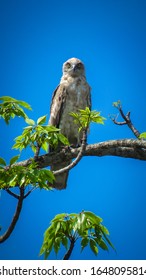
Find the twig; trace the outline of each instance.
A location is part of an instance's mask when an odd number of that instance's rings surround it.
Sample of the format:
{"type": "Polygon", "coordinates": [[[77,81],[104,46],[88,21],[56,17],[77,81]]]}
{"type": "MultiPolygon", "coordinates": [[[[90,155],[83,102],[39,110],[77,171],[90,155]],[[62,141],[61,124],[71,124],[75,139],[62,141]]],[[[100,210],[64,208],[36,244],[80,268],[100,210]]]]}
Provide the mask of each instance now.
{"type": "Polygon", "coordinates": [[[33,187],[32,189],[27,192],[24,196],[24,199],[36,189],[38,187],[33,187]]]}
{"type": "Polygon", "coordinates": [[[84,152],[86,148],[86,129],[84,129],[83,132],[82,144],[79,152],[75,160],[72,162],[67,166],[63,168],[53,172],[54,175],[57,175],[69,170],[76,166],[83,156],[84,152]]]}

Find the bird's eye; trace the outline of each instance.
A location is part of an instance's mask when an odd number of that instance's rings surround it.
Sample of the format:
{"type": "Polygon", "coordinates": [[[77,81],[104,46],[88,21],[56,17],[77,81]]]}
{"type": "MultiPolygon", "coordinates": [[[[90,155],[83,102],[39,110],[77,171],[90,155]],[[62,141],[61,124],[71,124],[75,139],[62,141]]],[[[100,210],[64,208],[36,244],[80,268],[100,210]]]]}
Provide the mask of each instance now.
{"type": "Polygon", "coordinates": [[[82,63],[78,63],[77,66],[78,69],[81,69],[83,67],[82,63]]]}
{"type": "Polygon", "coordinates": [[[66,63],[65,66],[68,70],[71,66],[71,64],[70,63],[66,63]]]}

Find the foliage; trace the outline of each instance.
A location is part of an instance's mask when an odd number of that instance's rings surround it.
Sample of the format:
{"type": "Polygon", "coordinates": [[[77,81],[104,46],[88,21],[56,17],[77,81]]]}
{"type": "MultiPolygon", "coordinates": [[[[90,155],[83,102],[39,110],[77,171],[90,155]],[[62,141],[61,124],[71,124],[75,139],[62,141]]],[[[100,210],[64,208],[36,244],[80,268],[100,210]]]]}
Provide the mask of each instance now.
{"type": "Polygon", "coordinates": [[[104,122],[105,118],[101,116],[100,117],[100,112],[94,111],[92,111],[87,107],[86,106],[85,110],[79,109],[79,113],[77,113],[71,112],[70,115],[74,118],[74,122],[79,126],[79,131],[84,128],[87,129],[89,126],[91,122],[93,122],[99,124],[104,124],[104,122]]]}
{"type": "Polygon", "coordinates": [[[0,117],[2,117],[8,125],[10,120],[10,119],[16,117],[14,116],[23,117],[25,119],[27,119],[28,118],[26,114],[22,108],[23,107],[29,110],[31,110],[31,106],[27,103],[23,101],[17,100],[9,96],[2,96],[1,98],[0,96],[0,101],[3,101],[0,104],[0,117]]]}
{"type": "Polygon", "coordinates": [[[4,159],[0,158],[0,189],[6,189],[12,187],[17,187],[17,186],[21,187],[25,187],[31,184],[32,186],[37,187],[48,189],[50,189],[48,182],[52,183],[55,179],[53,173],[49,170],[41,169],[43,170],[38,169],[37,167],[37,163],[33,160],[29,165],[25,166],[17,165],[14,164],[20,156],[14,156],[10,161],[10,165],[6,167],[6,163],[4,159]]]}
{"type": "MultiPolygon", "coordinates": [[[[15,139],[15,143],[12,148],[17,149],[21,151],[29,146],[34,153],[34,158],[37,152],[38,157],[41,148],[47,152],[48,152],[48,144],[51,146],[56,147],[60,141],[63,145],[68,145],[69,143],[67,139],[64,135],[60,134],[58,129],[52,126],[44,125],[46,121],[46,116],[39,117],[36,123],[26,115],[22,107],[29,109],[31,109],[30,105],[24,101],[20,101],[8,96],[4,96],[0,98],[2,102],[0,105],[0,113],[1,117],[3,117],[7,124],[9,124],[10,118],[14,118],[15,116],[24,117],[25,121],[29,126],[25,127],[22,134],[15,139]]],[[[52,184],[55,179],[54,175],[50,170],[44,169],[41,170],[37,168],[37,164],[33,158],[30,160],[30,164],[26,166],[22,166],[16,163],[20,156],[21,155],[16,155],[10,159],[9,165],[7,167],[6,161],[2,158],[0,158],[0,189],[5,189],[18,186],[21,187],[25,187],[30,184],[33,186],[48,189],[50,189],[48,182],[52,184]]]]}
{"type": "Polygon", "coordinates": [[[111,242],[107,236],[109,232],[106,227],[101,224],[102,220],[100,217],[96,216],[93,212],[87,211],[83,211],[79,214],[73,213],[69,214],[63,213],[56,216],[51,222],[51,224],[44,234],[44,240],[40,251],[40,255],[44,254],[45,259],[47,259],[53,248],[56,254],[57,254],[62,244],[68,251],[69,244],[73,239],[75,242],[79,239],[81,239],[81,253],[85,247],[89,245],[92,251],[96,256],[98,253],[98,249],[99,247],[103,249],[108,251],[108,244],[114,249],[114,247],[111,242]]]}
{"type": "Polygon", "coordinates": [[[59,129],[53,126],[43,124],[46,122],[46,116],[43,116],[38,118],[37,122],[35,124],[35,121],[30,119],[26,119],[26,122],[30,125],[23,129],[23,133],[19,136],[15,138],[15,144],[13,145],[13,149],[19,149],[20,151],[25,148],[29,146],[34,151],[32,152],[36,153],[38,147],[41,148],[47,152],[48,152],[48,145],[53,146],[55,149],[58,145],[60,141],[63,145],[69,145],[69,143],[66,137],[60,133],[59,134],[59,129]]]}

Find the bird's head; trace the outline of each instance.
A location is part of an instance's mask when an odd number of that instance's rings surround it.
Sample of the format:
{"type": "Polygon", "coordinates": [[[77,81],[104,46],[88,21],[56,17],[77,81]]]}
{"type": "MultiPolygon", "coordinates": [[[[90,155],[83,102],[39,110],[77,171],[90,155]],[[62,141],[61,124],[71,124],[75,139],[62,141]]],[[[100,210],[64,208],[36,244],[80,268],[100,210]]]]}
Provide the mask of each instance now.
{"type": "Polygon", "coordinates": [[[82,61],[76,58],[70,58],[72,59],[68,59],[63,65],[63,74],[67,74],[73,77],[84,76],[85,76],[85,70],[84,65],[82,61]]]}

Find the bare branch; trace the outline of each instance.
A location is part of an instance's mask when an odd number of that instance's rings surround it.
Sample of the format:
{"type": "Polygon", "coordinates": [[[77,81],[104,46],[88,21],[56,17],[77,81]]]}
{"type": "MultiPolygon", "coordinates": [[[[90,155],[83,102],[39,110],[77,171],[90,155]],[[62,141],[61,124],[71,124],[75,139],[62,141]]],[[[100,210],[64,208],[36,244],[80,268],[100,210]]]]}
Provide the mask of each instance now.
{"type": "Polygon", "coordinates": [[[23,201],[24,197],[24,188],[20,187],[22,188],[19,188],[20,192],[20,195],[18,201],[17,208],[16,206],[16,211],[14,215],[10,225],[6,232],[1,236],[0,237],[0,243],[1,243],[8,239],[11,234],[12,233],[19,218],[22,208],[23,201]]]}
{"type": "Polygon", "coordinates": [[[27,192],[24,196],[24,199],[36,189],[37,189],[37,187],[33,187],[32,189],[27,192]]]}
{"type": "Polygon", "coordinates": [[[8,188],[7,187],[6,192],[12,196],[17,199],[19,199],[19,195],[18,195],[14,193],[8,188]]]}
{"type": "Polygon", "coordinates": [[[128,126],[136,137],[137,138],[139,138],[140,134],[140,133],[134,126],[130,118],[130,112],[129,112],[125,115],[124,113],[121,105],[115,107],[119,110],[121,116],[124,120],[124,122],[121,122],[117,121],[118,116],[117,116],[111,120],[115,123],[113,124],[120,125],[128,125],[128,126]]]}

